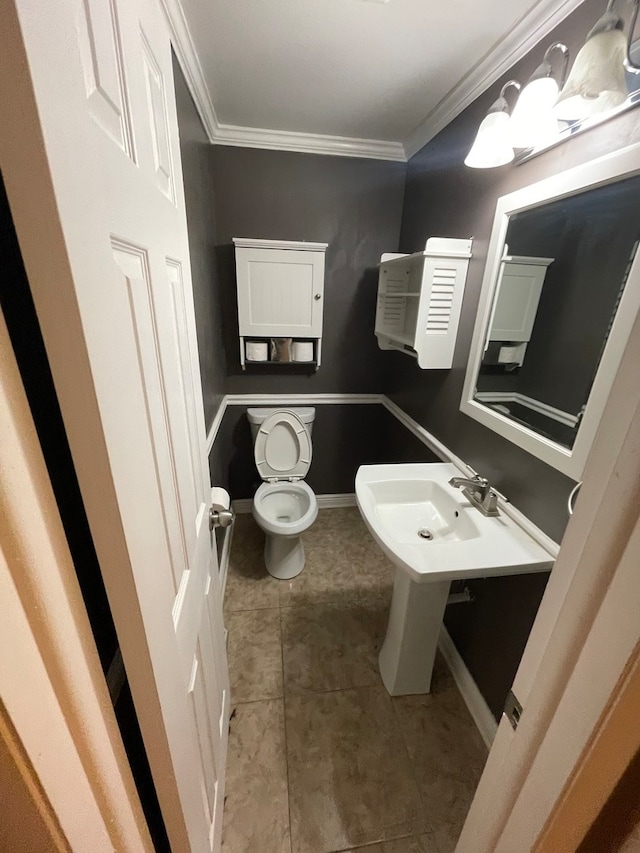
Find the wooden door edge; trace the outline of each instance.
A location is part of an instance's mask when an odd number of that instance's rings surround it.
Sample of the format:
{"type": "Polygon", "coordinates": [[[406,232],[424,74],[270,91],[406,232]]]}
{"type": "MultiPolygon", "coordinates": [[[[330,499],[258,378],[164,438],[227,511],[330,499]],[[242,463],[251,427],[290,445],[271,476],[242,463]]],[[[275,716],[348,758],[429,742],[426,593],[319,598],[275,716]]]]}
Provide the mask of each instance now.
{"type": "Polygon", "coordinates": [[[0,578],[3,588],[3,630],[7,631],[4,662],[0,670],[0,684],[5,710],[69,843],[75,832],[82,839],[82,820],[110,839],[113,848],[128,851],[152,851],[151,841],[119,731],[43,457],[3,317],[0,312],[0,435],[3,453],[0,462],[0,578]]]}
{"type": "Polygon", "coordinates": [[[631,762],[640,749],[640,729],[637,724],[640,701],[640,645],[639,641],[595,729],[562,793],[542,830],[532,853],[573,853],[584,839],[631,762]]]}

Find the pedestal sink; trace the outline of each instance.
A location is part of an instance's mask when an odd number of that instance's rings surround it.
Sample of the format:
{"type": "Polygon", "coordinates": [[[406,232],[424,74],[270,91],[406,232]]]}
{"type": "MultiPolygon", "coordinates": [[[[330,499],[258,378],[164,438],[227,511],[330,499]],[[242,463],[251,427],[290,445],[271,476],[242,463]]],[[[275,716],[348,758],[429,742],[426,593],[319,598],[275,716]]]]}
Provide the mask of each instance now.
{"type": "Polygon", "coordinates": [[[438,638],[452,580],[545,571],[551,568],[553,560],[550,554],[508,516],[486,517],[465,498],[461,491],[449,486],[448,481],[461,473],[452,463],[411,464],[361,466],[356,477],[356,497],[361,514],[374,539],[396,566],[393,594],[386,636],[379,657],[380,674],[390,695],[429,693],[438,638]]]}

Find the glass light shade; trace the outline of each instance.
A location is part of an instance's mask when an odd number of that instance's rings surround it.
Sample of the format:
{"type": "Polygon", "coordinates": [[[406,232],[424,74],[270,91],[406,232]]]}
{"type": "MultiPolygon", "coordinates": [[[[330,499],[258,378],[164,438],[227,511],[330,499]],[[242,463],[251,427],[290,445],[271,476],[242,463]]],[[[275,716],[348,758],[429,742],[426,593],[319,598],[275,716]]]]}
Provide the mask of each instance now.
{"type": "Polygon", "coordinates": [[[557,101],[554,111],[558,119],[568,121],[580,120],[616,107],[623,103],[627,96],[624,63],[627,47],[627,41],[622,29],[608,29],[597,32],[589,38],[578,54],[568,79],[557,101]]]}
{"type": "Polygon", "coordinates": [[[510,126],[510,142],[514,148],[535,148],[550,143],[557,135],[559,130],[557,118],[553,111],[554,106],[558,97],[559,89],[557,82],[553,77],[544,77],[533,80],[527,84],[521,92],[511,117],[510,126]]]}
{"type": "Polygon", "coordinates": [[[510,117],[505,111],[491,112],[483,119],[480,125],[473,145],[464,162],[466,166],[473,168],[492,168],[507,164],[514,159],[514,151],[510,141],[510,117]]]}

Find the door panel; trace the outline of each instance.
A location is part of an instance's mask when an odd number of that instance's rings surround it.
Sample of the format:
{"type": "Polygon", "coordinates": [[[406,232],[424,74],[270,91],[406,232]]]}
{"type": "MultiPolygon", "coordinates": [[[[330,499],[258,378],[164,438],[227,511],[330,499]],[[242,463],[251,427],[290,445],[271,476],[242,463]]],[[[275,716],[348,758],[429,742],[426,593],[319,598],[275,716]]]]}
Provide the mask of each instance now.
{"type": "Polygon", "coordinates": [[[153,0],[68,0],[44,5],[38,0],[15,0],[22,28],[71,277],[49,284],[67,291],[75,310],[60,316],[33,286],[85,501],[169,836],[176,850],[206,851],[220,847],[229,696],[215,540],[209,529],[210,484],[197,351],[169,36],[160,4],[153,0]],[[90,372],[70,381],[71,360],[65,362],[65,346],[85,358],[90,372]]]}

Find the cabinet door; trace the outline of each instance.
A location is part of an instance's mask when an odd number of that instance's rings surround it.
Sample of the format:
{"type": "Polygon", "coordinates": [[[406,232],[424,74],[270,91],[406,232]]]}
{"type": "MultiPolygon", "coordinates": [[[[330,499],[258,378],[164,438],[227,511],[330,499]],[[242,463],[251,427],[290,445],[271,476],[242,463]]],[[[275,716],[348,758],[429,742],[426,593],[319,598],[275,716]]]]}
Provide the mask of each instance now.
{"type": "Polygon", "coordinates": [[[321,337],[322,332],[323,293],[324,275],[324,252],[270,249],[236,248],[239,322],[239,332],[241,336],[321,337]]]}
{"type": "Polygon", "coordinates": [[[508,341],[529,342],[545,277],[547,266],[503,261],[501,278],[497,292],[489,339],[497,341],[508,341]]]}

